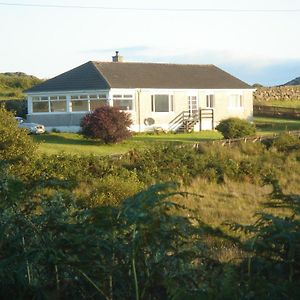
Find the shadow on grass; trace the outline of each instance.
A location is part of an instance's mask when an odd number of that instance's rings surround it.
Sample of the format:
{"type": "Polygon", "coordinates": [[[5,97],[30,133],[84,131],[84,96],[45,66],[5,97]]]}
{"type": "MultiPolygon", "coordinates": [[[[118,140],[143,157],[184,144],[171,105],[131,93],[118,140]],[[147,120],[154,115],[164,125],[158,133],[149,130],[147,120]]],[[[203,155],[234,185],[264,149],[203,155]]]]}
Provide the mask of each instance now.
{"type": "Polygon", "coordinates": [[[34,136],[34,141],[50,144],[70,145],[78,145],[95,146],[106,145],[98,140],[93,140],[85,139],[84,137],[78,138],[67,137],[60,135],[45,134],[41,135],[34,136]]]}

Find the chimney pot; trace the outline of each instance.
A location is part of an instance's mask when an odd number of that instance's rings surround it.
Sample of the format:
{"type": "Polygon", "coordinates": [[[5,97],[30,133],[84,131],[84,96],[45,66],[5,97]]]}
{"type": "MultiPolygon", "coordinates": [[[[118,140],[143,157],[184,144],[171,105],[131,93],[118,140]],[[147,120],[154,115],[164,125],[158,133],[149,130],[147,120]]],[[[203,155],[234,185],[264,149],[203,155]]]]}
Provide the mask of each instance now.
{"type": "Polygon", "coordinates": [[[115,62],[123,62],[123,56],[121,56],[119,55],[119,51],[116,51],[116,52],[115,56],[112,57],[112,61],[115,62]]]}

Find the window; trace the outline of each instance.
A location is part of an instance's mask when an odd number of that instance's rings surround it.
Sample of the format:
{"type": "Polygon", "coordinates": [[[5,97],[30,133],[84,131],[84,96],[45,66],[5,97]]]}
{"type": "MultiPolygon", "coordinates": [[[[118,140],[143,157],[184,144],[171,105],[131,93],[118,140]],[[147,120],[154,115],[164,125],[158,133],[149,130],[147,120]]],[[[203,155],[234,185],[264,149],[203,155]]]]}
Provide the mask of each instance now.
{"type": "Polygon", "coordinates": [[[92,94],[90,95],[87,94],[83,95],[72,95],[71,98],[71,111],[74,112],[92,111],[102,106],[107,104],[107,95],[105,94],[92,94]]]}
{"type": "Polygon", "coordinates": [[[212,94],[208,95],[206,95],[206,107],[209,108],[214,108],[215,106],[215,96],[212,94]]]}
{"type": "Polygon", "coordinates": [[[118,95],[113,95],[113,106],[116,107],[121,110],[133,110],[133,100],[134,96],[131,94],[126,94],[122,95],[120,94],[118,95]]]}
{"type": "Polygon", "coordinates": [[[66,112],[66,96],[51,96],[50,99],[50,111],[53,112],[66,112]]]}
{"type": "MultiPolygon", "coordinates": [[[[35,113],[62,112],[67,112],[67,96],[63,95],[52,95],[50,96],[36,96],[32,97],[32,112],[35,113]]],[[[90,111],[107,104],[107,98],[108,98],[107,94],[103,93],[104,94],[90,94],[92,95],[85,94],[75,95],[71,95],[70,102],[70,112],[83,112],[90,111]]]]}
{"type": "Polygon", "coordinates": [[[89,111],[89,96],[87,95],[75,95],[71,96],[71,111],[75,112],[88,111],[89,111]]]}
{"type": "Polygon", "coordinates": [[[174,111],[174,106],[173,95],[152,95],[151,98],[151,108],[152,112],[170,112],[174,111]]]}
{"type": "Polygon", "coordinates": [[[32,112],[37,113],[45,112],[49,112],[49,106],[48,97],[33,97],[32,100],[32,112]]]}
{"type": "Polygon", "coordinates": [[[243,106],[243,99],[242,95],[238,94],[232,94],[234,95],[230,95],[229,102],[229,107],[232,108],[242,108],[243,106]]]}

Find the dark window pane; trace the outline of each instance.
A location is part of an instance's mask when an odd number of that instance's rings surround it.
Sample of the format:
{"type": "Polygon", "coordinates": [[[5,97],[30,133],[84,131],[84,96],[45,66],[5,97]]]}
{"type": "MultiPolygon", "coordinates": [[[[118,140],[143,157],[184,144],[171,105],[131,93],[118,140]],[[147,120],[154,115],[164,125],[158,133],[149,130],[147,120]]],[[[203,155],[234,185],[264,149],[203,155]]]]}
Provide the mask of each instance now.
{"type": "Polygon", "coordinates": [[[155,95],[155,111],[158,112],[168,112],[169,110],[169,95],[155,95]]]}
{"type": "Polygon", "coordinates": [[[114,107],[118,107],[121,110],[132,110],[133,108],[132,100],[121,100],[113,99],[113,105],[114,107]]]}
{"type": "Polygon", "coordinates": [[[44,101],[46,102],[33,102],[32,104],[32,108],[33,112],[49,112],[48,102],[44,101]]]}
{"type": "Polygon", "coordinates": [[[51,112],[66,112],[66,101],[50,101],[50,104],[51,112]]]}
{"type": "Polygon", "coordinates": [[[96,109],[105,105],[107,105],[107,101],[105,100],[91,100],[90,103],[90,110],[93,111],[96,109]]]}
{"type": "Polygon", "coordinates": [[[88,100],[77,100],[75,101],[71,101],[72,106],[72,110],[73,112],[80,111],[89,111],[88,102],[88,100]]]}

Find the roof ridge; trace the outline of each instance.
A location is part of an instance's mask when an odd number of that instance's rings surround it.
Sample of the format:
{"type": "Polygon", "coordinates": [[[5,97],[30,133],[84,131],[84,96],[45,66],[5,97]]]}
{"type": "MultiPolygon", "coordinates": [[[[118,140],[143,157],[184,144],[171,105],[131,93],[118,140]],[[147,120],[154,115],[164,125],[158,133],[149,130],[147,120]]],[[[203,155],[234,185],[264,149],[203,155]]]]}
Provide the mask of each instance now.
{"type": "Polygon", "coordinates": [[[161,65],[169,65],[186,66],[212,66],[216,67],[216,65],[212,64],[190,64],[172,63],[154,62],[122,62],[118,63],[109,61],[92,61],[92,63],[98,63],[103,64],[101,63],[110,64],[144,64],[161,65]]]}
{"type": "Polygon", "coordinates": [[[104,76],[103,72],[100,71],[95,64],[95,61],[90,61],[87,63],[91,63],[93,67],[97,72],[97,73],[100,78],[100,74],[102,77],[106,82],[111,89],[112,85],[111,84],[105,75],[104,76]]]}

